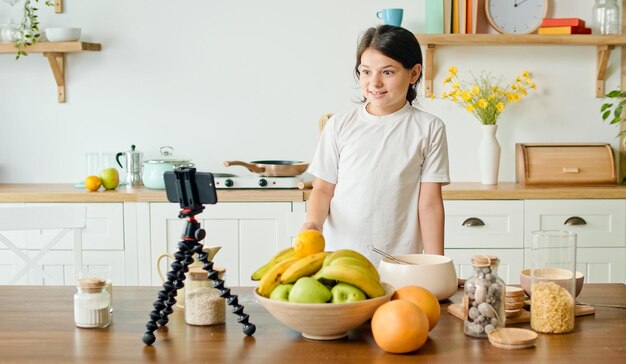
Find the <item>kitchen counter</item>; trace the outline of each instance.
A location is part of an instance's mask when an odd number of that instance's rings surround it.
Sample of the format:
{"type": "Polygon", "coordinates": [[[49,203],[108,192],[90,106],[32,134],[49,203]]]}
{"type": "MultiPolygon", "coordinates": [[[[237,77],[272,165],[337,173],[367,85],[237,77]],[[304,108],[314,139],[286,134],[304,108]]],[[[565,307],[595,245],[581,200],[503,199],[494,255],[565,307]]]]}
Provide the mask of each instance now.
{"type": "MultiPolygon", "coordinates": [[[[523,186],[518,184],[506,182],[495,185],[481,185],[480,183],[464,182],[449,184],[443,188],[443,198],[447,200],[508,200],[531,199],[626,199],[626,186],[590,187],[549,187],[523,186]]],[[[30,203],[55,202],[167,202],[165,190],[153,190],[145,188],[127,188],[122,186],[112,191],[106,191],[90,192],[82,188],[76,188],[69,184],[0,184],[0,203],[13,203],[26,202],[30,203]]],[[[218,190],[218,200],[224,202],[263,202],[302,201],[308,200],[311,190],[285,189],[241,189],[239,190],[218,190]]]]}
{"type": "MultiPolygon", "coordinates": [[[[387,354],[377,347],[371,334],[369,322],[350,332],[349,339],[324,342],[304,339],[300,334],[282,325],[254,300],[251,288],[233,288],[250,319],[258,328],[253,337],[246,337],[236,317],[227,310],[227,324],[209,327],[196,327],[185,325],[183,311],[175,309],[166,330],[157,330],[157,342],[152,347],[144,346],[141,339],[159,287],[114,287],[113,299],[115,312],[112,325],[105,329],[78,329],[73,324],[73,287],[55,286],[0,286],[0,363],[49,362],[122,363],[151,362],[280,363],[284,362],[315,363],[325,362],[406,363],[426,362],[430,363],[499,362],[537,363],[541,362],[594,363],[600,361],[607,363],[623,362],[626,345],[626,310],[618,308],[596,307],[596,315],[577,317],[574,333],[556,335],[540,334],[535,347],[521,350],[508,350],[495,348],[485,339],[474,339],[463,334],[463,322],[445,311],[451,302],[460,302],[462,295],[461,290],[442,305],[441,319],[422,348],[415,352],[403,355],[387,354]]],[[[594,304],[626,305],[626,286],[622,284],[587,284],[578,299],[594,304]]],[[[528,328],[528,322],[514,326],[528,328]]]]}

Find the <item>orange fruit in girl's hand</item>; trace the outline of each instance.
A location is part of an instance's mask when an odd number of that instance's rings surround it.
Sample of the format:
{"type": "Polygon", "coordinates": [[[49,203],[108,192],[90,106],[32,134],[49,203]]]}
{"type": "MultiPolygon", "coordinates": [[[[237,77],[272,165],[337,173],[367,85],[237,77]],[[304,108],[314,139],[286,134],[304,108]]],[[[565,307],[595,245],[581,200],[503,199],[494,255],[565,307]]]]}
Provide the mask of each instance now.
{"type": "Polygon", "coordinates": [[[88,176],[84,181],[85,187],[87,190],[92,191],[97,191],[102,185],[100,178],[97,176],[88,176]]]}
{"type": "Polygon", "coordinates": [[[385,303],[376,309],[371,321],[371,327],[373,336],[375,341],[379,347],[387,352],[394,353],[407,353],[418,349],[423,346],[428,337],[429,327],[429,323],[425,313],[417,305],[405,300],[394,300],[385,303]]]}
{"type": "Polygon", "coordinates": [[[427,317],[429,322],[429,331],[435,327],[439,320],[441,311],[438,299],[436,297],[431,291],[419,286],[412,285],[402,287],[396,290],[392,296],[391,300],[398,300],[396,299],[406,300],[420,307],[427,317]]]}
{"type": "Polygon", "coordinates": [[[323,235],[320,231],[314,230],[304,230],[297,235],[292,245],[297,256],[299,257],[303,257],[324,251],[325,245],[325,240],[323,235]]]}

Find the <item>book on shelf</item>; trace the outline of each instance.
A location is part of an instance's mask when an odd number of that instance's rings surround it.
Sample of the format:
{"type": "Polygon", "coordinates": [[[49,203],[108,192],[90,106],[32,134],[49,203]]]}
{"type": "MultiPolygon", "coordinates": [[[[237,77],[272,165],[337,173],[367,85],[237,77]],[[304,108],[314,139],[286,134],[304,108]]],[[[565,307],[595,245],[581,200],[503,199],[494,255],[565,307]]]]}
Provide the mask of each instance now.
{"type": "Polygon", "coordinates": [[[477,30],[478,10],[478,6],[479,0],[466,0],[466,34],[476,34],[477,30]]]}
{"type": "Polygon", "coordinates": [[[443,0],[443,18],[444,34],[450,34],[452,30],[452,1],[454,0],[443,0]]]}
{"type": "Polygon", "coordinates": [[[542,22],[541,27],[560,27],[567,26],[578,27],[585,28],[585,21],[579,18],[544,18],[542,22]]]}
{"type": "Polygon", "coordinates": [[[425,0],[425,28],[427,34],[444,34],[444,11],[443,4],[444,0],[425,0]]]}
{"type": "Polygon", "coordinates": [[[564,26],[557,27],[553,26],[551,27],[540,27],[538,30],[538,34],[543,35],[561,35],[566,34],[564,35],[571,34],[591,34],[591,29],[586,27],[564,26]]]}

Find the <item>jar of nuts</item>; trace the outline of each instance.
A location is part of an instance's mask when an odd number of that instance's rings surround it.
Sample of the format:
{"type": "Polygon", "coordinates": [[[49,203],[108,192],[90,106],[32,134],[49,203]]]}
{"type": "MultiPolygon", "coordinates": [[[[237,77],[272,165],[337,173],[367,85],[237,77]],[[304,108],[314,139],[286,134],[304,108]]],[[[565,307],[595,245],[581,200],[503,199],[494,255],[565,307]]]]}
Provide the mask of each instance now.
{"type": "Polygon", "coordinates": [[[464,288],[465,294],[463,300],[465,310],[464,333],[469,336],[481,338],[486,338],[488,332],[494,329],[504,327],[505,325],[505,283],[497,274],[499,260],[496,256],[477,255],[472,258],[472,262],[474,273],[470,278],[465,281],[464,288]]]}

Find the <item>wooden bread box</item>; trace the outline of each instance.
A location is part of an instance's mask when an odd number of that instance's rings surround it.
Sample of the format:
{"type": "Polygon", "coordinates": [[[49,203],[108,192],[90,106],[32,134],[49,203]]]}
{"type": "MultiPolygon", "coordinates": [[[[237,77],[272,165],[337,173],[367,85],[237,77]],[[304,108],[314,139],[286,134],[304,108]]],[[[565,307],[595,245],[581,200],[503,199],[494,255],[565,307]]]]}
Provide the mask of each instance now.
{"type": "Polygon", "coordinates": [[[516,181],[521,184],[528,185],[552,185],[556,186],[571,185],[615,185],[617,181],[613,151],[609,143],[517,143],[516,148],[516,181]]]}

